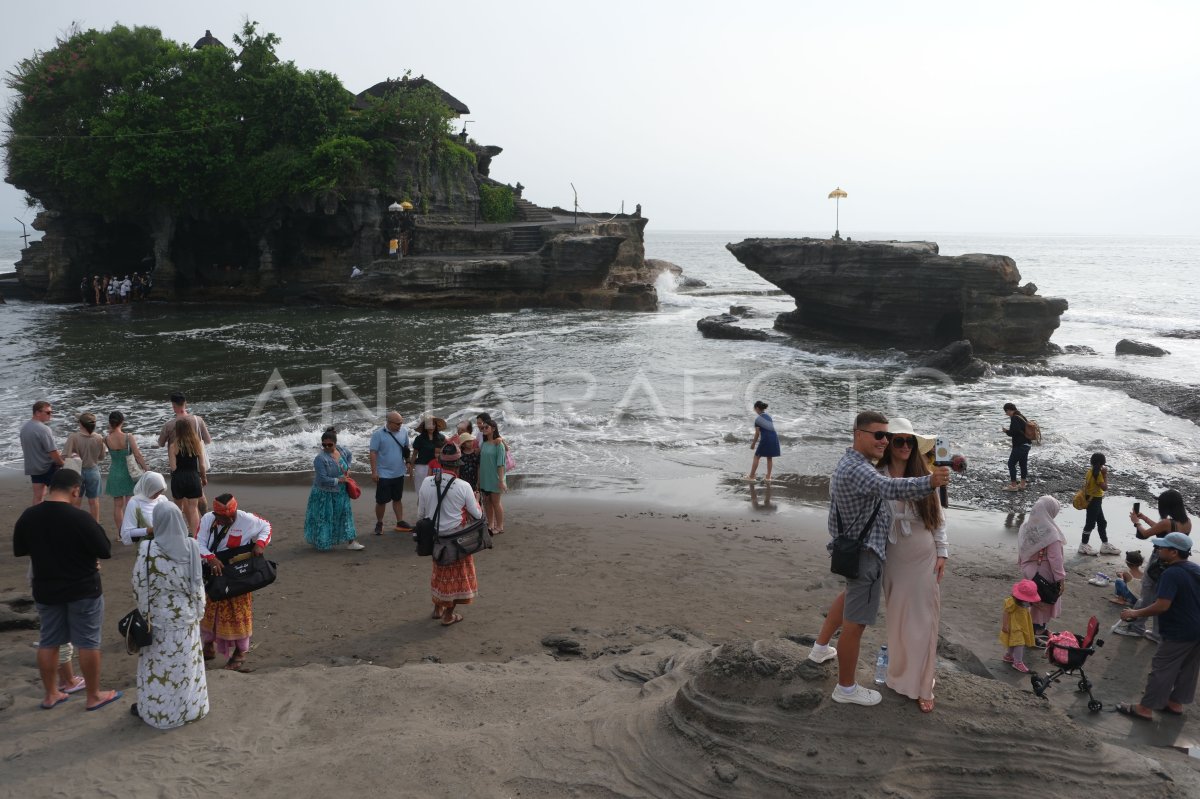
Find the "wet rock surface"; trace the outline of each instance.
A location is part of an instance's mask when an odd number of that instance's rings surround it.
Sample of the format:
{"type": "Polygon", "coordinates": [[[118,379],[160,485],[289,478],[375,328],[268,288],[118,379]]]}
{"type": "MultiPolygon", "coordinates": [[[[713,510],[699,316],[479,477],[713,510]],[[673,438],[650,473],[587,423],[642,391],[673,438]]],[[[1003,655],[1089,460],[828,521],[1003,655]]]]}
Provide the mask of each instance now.
{"type": "Polygon", "coordinates": [[[1116,344],[1115,351],[1117,355],[1133,355],[1153,357],[1161,357],[1170,354],[1169,351],[1148,343],[1138,341],[1129,339],[1122,339],[1116,344]]]}
{"type": "Polygon", "coordinates": [[[935,370],[954,377],[964,379],[976,379],[993,375],[992,366],[974,356],[971,341],[961,340],[950,344],[937,352],[922,359],[918,362],[917,368],[935,370]]]}
{"type": "Polygon", "coordinates": [[[705,338],[764,341],[768,339],[768,334],[764,331],[745,328],[736,325],[740,318],[731,314],[720,314],[702,318],[697,321],[697,328],[705,338]]]}
{"type": "Polygon", "coordinates": [[[803,238],[799,239],[749,239],[726,246],[742,264],[796,298],[797,310],[778,316],[775,327],[787,331],[821,330],[847,340],[873,342],[911,348],[936,348],[968,338],[977,352],[1040,356],[1067,307],[1066,299],[1038,297],[1033,286],[1020,287],[1020,275],[1011,257],[976,254],[940,257],[936,243],[884,241],[857,242],[803,238]]]}

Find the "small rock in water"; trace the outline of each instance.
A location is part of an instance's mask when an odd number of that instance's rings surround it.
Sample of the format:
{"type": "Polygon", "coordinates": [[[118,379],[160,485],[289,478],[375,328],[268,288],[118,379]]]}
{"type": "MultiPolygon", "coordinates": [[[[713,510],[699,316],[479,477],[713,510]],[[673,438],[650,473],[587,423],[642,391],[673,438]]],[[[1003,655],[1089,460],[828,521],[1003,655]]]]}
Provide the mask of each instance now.
{"type": "Polygon", "coordinates": [[[1148,343],[1127,339],[1122,339],[1117,344],[1115,350],[1116,354],[1121,355],[1136,355],[1152,357],[1159,357],[1170,354],[1169,351],[1148,343]]]}
{"type": "Polygon", "coordinates": [[[714,766],[714,770],[719,780],[724,783],[731,784],[738,779],[739,773],[735,767],[727,763],[719,763],[714,766]]]}

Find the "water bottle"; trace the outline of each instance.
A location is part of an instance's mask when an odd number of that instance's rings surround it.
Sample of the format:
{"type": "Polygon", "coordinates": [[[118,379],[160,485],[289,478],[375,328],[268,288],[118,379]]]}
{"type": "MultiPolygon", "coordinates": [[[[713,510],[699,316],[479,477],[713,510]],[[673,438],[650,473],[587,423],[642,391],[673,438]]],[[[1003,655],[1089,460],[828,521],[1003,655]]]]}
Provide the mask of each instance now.
{"type": "Polygon", "coordinates": [[[888,656],[887,645],[882,645],[877,656],[874,681],[878,685],[883,685],[886,683],[888,664],[888,656]]]}

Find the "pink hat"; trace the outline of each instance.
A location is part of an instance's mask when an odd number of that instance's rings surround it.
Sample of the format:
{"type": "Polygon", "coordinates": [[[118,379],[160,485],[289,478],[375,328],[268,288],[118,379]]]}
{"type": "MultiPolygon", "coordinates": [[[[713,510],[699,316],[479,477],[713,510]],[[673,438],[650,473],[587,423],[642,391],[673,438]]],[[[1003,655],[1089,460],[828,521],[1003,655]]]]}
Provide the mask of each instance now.
{"type": "Polygon", "coordinates": [[[1036,603],[1041,602],[1036,583],[1032,580],[1024,579],[1014,584],[1012,591],[1012,596],[1019,600],[1032,603],[1036,603]]]}

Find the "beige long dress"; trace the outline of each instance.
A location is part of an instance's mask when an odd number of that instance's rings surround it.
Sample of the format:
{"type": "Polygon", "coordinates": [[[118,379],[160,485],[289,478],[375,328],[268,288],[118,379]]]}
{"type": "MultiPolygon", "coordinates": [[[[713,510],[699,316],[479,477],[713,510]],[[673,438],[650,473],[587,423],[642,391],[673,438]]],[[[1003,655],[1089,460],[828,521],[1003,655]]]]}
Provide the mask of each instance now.
{"type": "Polygon", "coordinates": [[[893,519],[883,577],[889,659],[887,685],[899,694],[914,699],[932,699],[933,695],[940,613],[940,587],[936,579],[935,566],[939,548],[945,554],[945,524],[936,533],[928,530],[908,502],[893,502],[893,519]]]}

